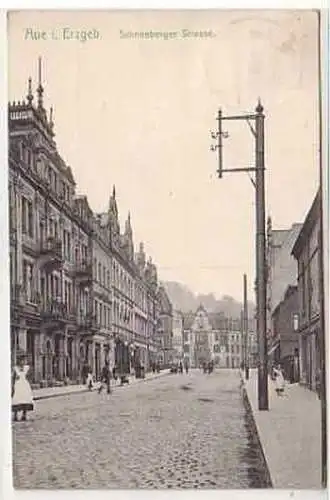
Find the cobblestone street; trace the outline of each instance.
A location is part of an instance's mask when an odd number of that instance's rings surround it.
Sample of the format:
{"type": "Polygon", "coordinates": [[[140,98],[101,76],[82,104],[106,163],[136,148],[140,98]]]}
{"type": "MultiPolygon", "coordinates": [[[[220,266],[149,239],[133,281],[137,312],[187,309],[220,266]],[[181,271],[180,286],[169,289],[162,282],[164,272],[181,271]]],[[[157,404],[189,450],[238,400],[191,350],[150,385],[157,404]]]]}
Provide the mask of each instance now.
{"type": "Polygon", "coordinates": [[[216,488],[266,487],[263,470],[257,446],[251,442],[248,420],[240,391],[240,379],[237,371],[221,370],[207,376],[196,370],[186,375],[175,374],[119,389],[112,394],[84,393],[54,398],[36,402],[36,409],[27,422],[13,423],[13,440],[14,484],[16,488],[216,488]]]}

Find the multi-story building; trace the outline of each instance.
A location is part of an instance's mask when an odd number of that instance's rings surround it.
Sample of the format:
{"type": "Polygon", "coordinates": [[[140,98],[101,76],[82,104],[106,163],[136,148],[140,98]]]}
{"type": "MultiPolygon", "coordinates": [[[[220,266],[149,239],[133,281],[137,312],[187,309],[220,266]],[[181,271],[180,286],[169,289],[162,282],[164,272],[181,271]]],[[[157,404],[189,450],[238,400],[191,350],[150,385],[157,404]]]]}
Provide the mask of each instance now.
{"type": "MultiPolygon", "coordinates": [[[[267,265],[267,327],[269,350],[269,358],[272,363],[279,358],[279,352],[276,352],[279,347],[278,336],[279,332],[274,327],[273,315],[276,309],[283,300],[288,287],[295,287],[297,283],[296,262],[291,252],[302,225],[298,223],[293,224],[290,229],[282,229],[276,230],[272,228],[272,222],[269,216],[267,224],[267,249],[266,253],[267,265]]],[[[288,303],[292,304],[292,299],[288,303]]],[[[282,341],[284,339],[282,331],[282,341]]]]}
{"type": "Polygon", "coordinates": [[[283,300],[278,304],[273,313],[272,317],[274,336],[274,355],[273,362],[281,364],[288,379],[292,377],[291,370],[293,367],[294,359],[297,355],[299,343],[299,336],[297,332],[297,319],[299,306],[298,302],[298,292],[296,286],[289,286],[285,292],[283,300]]]}
{"type": "Polygon", "coordinates": [[[321,233],[320,216],[320,198],[321,194],[319,190],[308,213],[292,250],[293,255],[297,261],[298,271],[299,318],[299,322],[297,327],[299,335],[300,377],[301,383],[313,390],[318,390],[320,381],[320,361],[321,339],[320,307],[322,290],[320,284],[321,282],[320,277],[322,270],[320,255],[320,237],[321,233]]]}
{"type": "Polygon", "coordinates": [[[158,286],[156,266],[150,260],[146,263],[143,247],[135,257],[130,216],[126,222],[124,234],[120,233],[115,188],[111,196],[107,213],[94,215],[85,196],[78,196],[72,171],[59,154],[55,140],[52,109],[48,114],[44,106],[44,90],[40,80],[37,91],[37,105],[33,103],[32,83],[30,78],[26,101],[9,103],[9,183],[11,310],[11,331],[12,361],[15,362],[18,349],[28,353],[32,379],[35,384],[48,385],[81,381],[88,366],[98,378],[105,358],[113,363],[121,361],[125,351],[129,350],[129,366],[140,361],[148,368],[150,357],[158,358],[159,342],[157,336],[158,286]]]}
{"type": "Polygon", "coordinates": [[[169,366],[173,361],[173,357],[174,357],[172,341],[173,337],[173,310],[172,305],[166,292],[164,287],[160,286],[158,290],[159,317],[158,328],[162,344],[162,354],[160,362],[165,366],[169,366]]]}
{"type": "MultiPolygon", "coordinates": [[[[81,295],[80,267],[82,262],[87,259],[90,251],[90,211],[82,209],[81,200],[75,198],[75,184],[71,170],[58,153],[54,137],[52,111],[48,116],[43,103],[43,88],[40,81],[37,91],[38,97],[37,106],[34,106],[30,79],[27,100],[9,105],[9,172],[10,240],[11,300],[12,311],[11,320],[12,350],[14,357],[18,348],[28,352],[32,369],[33,382],[51,383],[55,380],[65,381],[68,376],[73,380],[79,377],[79,350],[81,335],[77,328],[77,310],[85,310],[88,293],[81,295]]],[[[90,279],[90,274],[84,277],[90,279]]]]}

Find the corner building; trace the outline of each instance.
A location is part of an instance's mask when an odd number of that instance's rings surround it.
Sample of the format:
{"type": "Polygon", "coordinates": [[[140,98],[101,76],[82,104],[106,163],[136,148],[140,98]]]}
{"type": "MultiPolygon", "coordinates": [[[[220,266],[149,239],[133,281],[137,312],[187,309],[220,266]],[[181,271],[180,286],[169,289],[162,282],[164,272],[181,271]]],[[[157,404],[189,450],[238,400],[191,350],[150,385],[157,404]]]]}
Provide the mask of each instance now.
{"type": "Polygon", "coordinates": [[[54,136],[53,112],[45,109],[40,66],[36,105],[32,89],[32,80],[28,80],[28,93],[25,101],[8,103],[9,149],[9,217],[11,304],[11,345],[12,363],[15,363],[18,350],[28,353],[32,382],[37,386],[49,386],[66,383],[78,383],[83,381],[89,367],[97,379],[106,358],[113,364],[119,361],[123,355],[120,344],[129,349],[129,367],[133,366],[140,359],[148,369],[151,356],[157,357],[159,342],[157,335],[157,270],[150,258],[147,264],[142,244],[137,255],[134,250],[130,215],[126,222],[124,234],[120,233],[115,188],[110,198],[108,210],[105,214],[93,214],[86,196],[78,196],[72,171],[58,152],[54,136]]]}

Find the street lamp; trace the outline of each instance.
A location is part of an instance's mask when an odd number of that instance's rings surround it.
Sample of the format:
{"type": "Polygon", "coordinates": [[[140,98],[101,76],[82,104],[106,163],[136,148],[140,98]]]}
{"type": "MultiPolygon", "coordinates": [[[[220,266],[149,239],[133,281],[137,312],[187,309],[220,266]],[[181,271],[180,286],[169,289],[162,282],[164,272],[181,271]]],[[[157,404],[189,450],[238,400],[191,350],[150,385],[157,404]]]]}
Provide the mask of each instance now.
{"type": "Polygon", "coordinates": [[[211,132],[212,139],[216,139],[218,142],[217,146],[211,145],[211,151],[218,151],[218,158],[219,162],[218,173],[220,179],[224,172],[255,172],[255,179],[249,177],[255,189],[256,209],[256,292],[257,312],[256,316],[259,351],[258,374],[258,402],[259,410],[269,410],[268,393],[267,339],[266,318],[267,311],[266,280],[267,267],[266,269],[265,226],[265,183],[264,179],[265,173],[264,146],[264,110],[259,99],[254,113],[236,116],[223,116],[220,108],[217,116],[218,126],[218,132],[211,132]],[[222,130],[222,122],[225,120],[237,121],[242,120],[246,122],[255,140],[255,167],[233,168],[223,169],[223,163],[222,153],[223,147],[222,142],[224,138],[228,138],[228,133],[222,130]],[[252,122],[256,125],[253,127],[252,122]]]}

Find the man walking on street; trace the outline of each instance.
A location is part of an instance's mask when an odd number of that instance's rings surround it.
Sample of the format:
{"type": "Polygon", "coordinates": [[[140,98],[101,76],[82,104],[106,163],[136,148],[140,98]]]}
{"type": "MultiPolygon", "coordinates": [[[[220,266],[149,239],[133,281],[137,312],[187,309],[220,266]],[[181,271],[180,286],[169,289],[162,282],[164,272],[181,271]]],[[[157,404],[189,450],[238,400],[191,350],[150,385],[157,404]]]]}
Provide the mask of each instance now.
{"type": "Polygon", "coordinates": [[[102,370],[101,377],[101,384],[99,389],[98,392],[100,394],[104,386],[105,384],[106,386],[108,395],[109,393],[110,395],[111,391],[110,384],[111,374],[108,361],[106,361],[104,366],[102,370]]]}

